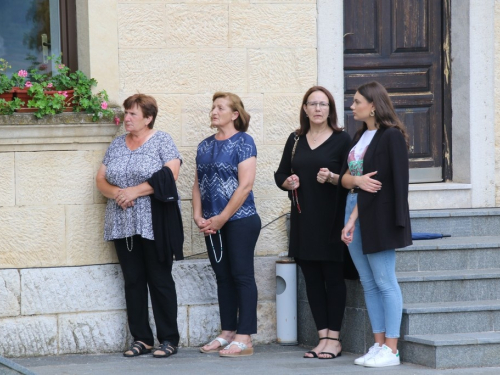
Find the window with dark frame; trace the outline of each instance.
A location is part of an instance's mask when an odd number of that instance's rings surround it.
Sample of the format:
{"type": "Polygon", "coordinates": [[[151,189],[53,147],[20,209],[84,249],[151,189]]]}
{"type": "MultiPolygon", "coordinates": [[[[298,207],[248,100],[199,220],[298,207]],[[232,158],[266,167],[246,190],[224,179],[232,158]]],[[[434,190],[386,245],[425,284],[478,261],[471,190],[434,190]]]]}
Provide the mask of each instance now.
{"type": "Polygon", "coordinates": [[[11,66],[7,74],[21,69],[28,70],[37,69],[46,72],[54,71],[54,62],[48,58],[53,55],[58,56],[62,53],[62,62],[68,66],[73,71],[78,69],[76,21],[76,0],[1,0],[0,5],[0,57],[8,61],[11,66]]]}

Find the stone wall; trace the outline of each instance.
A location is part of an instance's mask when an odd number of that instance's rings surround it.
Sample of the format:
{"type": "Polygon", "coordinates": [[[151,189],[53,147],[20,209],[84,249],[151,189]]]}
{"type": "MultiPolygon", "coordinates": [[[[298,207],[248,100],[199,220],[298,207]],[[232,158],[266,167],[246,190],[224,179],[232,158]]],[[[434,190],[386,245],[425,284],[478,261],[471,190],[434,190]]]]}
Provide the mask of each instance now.
{"type": "MultiPolygon", "coordinates": [[[[64,114],[56,117],[36,121],[32,115],[0,116],[0,255],[0,355],[12,357],[72,353],[92,353],[122,351],[131,339],[127,327],[122,274],[112,244],[102,240],[105,199],[95,188],[95,176],[105,151],[117,131],[116,126],[103,122],[93,125],[85,115],[64,114]]],[[[178,317],[182,346],[199,346],[218,333],[219,325],[215,277],[207,259],[189,259],[174,264],[173,274],[177,285],[179,310],[178,317]]],[[[275,303],[275,256],[256,257],[256,276],[259,294],[258,307],[258,334],[253,338],[257,344],[276,340],[275,303]]],[[[205,253],[202,237],[195,231],[191,232],[191,208],[189,199],[182,201],[186,237],[185,254],[205,253]]],[[[270,242],[279,237],[280,233],[268,234],[264,231],[260,254],[273,254],[280,241],[270,242]]],[[[262,199],[260,203],[269,214],[277,208],[268,200],[262,199]]],[[[282,224],[278,222],[272,226],[275,232],[284,226],[285,218],[282,224]]],[[[189,187],[180,184],[186,198],[189,187]]]]}
{"type": "MultiPolygon", "coordinates": [[[[249,132],[255,139],[258,149],[258,172],[254,190],[259,213],[264,225],[289,210],[289,202],[285,194],[275,187],[273,173],[277,168],[283,147],[288,135],[297,127],[302,94],[317,81],[316,19],[317,15],[316,0],[261,0],[255,1],[205,0],[196,2],[183,0],[110,0],[105,8],[96,0],[78,2],[78,17],[87,20],[78,24],[79,44],[89,50],[79,55],[79,62],[83,69],[102,83],[108,82],[110,77],[118,73],[119,86],[104,86],[115,101],[120,104],[126,97],[137,92],[153,95],[158,101],[160,111],[155,126],[171,134],[184,159],[179,181],[185,222],[191,223],[191,188],[194,178],[194,161],[197,143],[214,132],[209,127],[209,115],[212,94],[216,91],[232,91],[241,96],[246,108],[252,116],[249,132]]],[[[283,218],[264,229],[257,245],[257,256],[274,255],[287,249],[283,218]]],[[[205,251],[202,238],[192,226],[186,228],[187,236],[185,251],[188,255],[205,251]]]]}
{"type": "MultiPolygon", "coordinates": [[[[118,264],[72,267],[16,269],[0,269],[0,299],[2,306],[0,313],[0,353],[7,357],[50,355],[73,353],[98,353],[122,351],[129,343],[131,339],[128,331],[121,270],[118,264]]],[[[180,346],[199,346],[213,338],[220,331],[215,279],[208,260],[188,260],[174,263],[173,273],[178,293],[178,321],[181,337],[180,346]]],[[[253,337],[255,343],[268,343],[276,340],[275,300],[275,257],[256,257],[256,274],[259,293],[258,312],[258,334],[253,337]]],[[[154,328],[154,321],[150,310],[151,323],[154,328]]]]}
{"type": "MultiPolygon", "coordinates": [[[[213,132],[209,127],[210,98],[216,90],[231,91],[239,94],[252,117],[249,131],[258,146],[258,168],[254,191],[258,211],[264,225],[289,211],[289,199],[274,183],[273,173],[277,168],[283,147],[289,133],[297,127],[302,94],[317,82],[316,17],[316,0],[241,1],[207,0],[196,2],[181,0],[109,0],[105,8],[99,0],[77,1],[79,63],[81,69],[98,80],[100,89],[106,89],[116,104],[137,91],[152,95],[158,100],[159,112],[156,127],[171,134],[184,159],[178,183],[181,196],[185,236],[184,255],[206,258],[204,241],[192,222],[191,189],[194,178],[196,145],[213,132]]],[[[97,127],[80,118],[74,120],[60,116],[38,122],[29,115],[0,119],[0,304],[0,355],[14,356],[116,351],[123,350],[128,340],[121,274],[112,245],[101,240],[105,200],[96,189],[94,178],[106,149],[116,132],[112,125],[97,127]],[[94,133],[105,128],[112,131],[106,135],[94,133]]],[[[213,273],[206,259],[189,259],[175,265],[174,272],[179,294],[179,318],[182,345],[197,346],[208,340],[219,330],[213,273]]],[[[277,254],[288,249],[284,216],[263,229],[256,248],[259,296],[258,315],[259,332],[254,339],[258,343],[276,340],[274,263],[277,254]]]]}
{"type": "Polygon", "coordinates": [[[500,206],[500,2],[495,0],[494,7],[494,68],[494,94],[495,124],[494,128],[495,132],[495,197],[496,206],[500,206]]]}
{"type": "MultiPolygon", "coordinates": [[[[185,222],[192,224],[186,228],[187,238],[185,251],[187,255],[204,252],[204,244],[192,221],[190,197],[194,176],[196,147],[201,140],[214,133],[209,127],[209,114],[212,94],[217,91],[231,91],[239,94],[251,116],[249,132],[255,139],[258,150],[257,176],[254,191],[258,211],[264,225],[289,210],[287,195],[275,187],[273,172],[277,169],[284,144],[290,132],[297,127],[302,96],[317,80],[316,25],[316,0],[246,1],[210,0],[195,2],[180,0],[144,0],[138,1],[118,0],[116,5],[118,38],[117,53],[120,85],[118,94],[119,102],[137,91],[153,95],[158,101],[160,111],[155,126],[171,134],[184,159],[179,180],[185,222]]],[[[283,218],[263,230],[255,251],[258,256],[275,255],[287,249],[283,218]]]]}

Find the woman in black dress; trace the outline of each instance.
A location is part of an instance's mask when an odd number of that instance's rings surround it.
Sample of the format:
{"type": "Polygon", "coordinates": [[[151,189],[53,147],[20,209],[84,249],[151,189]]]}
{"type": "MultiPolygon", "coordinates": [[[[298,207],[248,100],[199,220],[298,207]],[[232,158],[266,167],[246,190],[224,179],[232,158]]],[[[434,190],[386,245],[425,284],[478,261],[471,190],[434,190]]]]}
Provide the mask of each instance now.
{"type": "Polygon", "coordinates": [[[277,187],[288,192],[292,202],[291,209],[291,224],[289,250],[289,256],[294,257],[305,278],[307,295],[319,336],[319,344],[309,352],[305,353],[304,358],[332,359],[340,355],[342,350],[339,337],[345,306],[346,288],[343,276],[343,265],[344,245],[340,240],[345,199],[340,203],[337,196],[337,187],[340,169],[351,140],[349,135],[338,127],[335,103],[331,93],[323,87],[316,86],[309,89],[304,96],[300,113],[300,127],[288,137],[278,171],[274,174],[277,187]],[[336,242],[329,242],[333,222],[335,223],[331,238],[336,242]]]}

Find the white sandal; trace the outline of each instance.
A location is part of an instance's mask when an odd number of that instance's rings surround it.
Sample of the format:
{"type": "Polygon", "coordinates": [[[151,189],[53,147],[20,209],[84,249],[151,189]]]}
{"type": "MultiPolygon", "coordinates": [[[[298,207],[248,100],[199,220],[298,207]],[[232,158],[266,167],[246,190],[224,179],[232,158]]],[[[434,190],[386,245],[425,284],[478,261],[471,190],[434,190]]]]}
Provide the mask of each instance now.
{"type": "Polygon", "coordinates": [[[224,350],[229,350],[232,345],[236,345],[241,350],[240,352],[223,354],[225,353],[219,353],[220,358],[221,357],[234,357],[245,356],[249,356],[253,355],[254,351],[253,347],[249,347],[245,344],[240,342],[234,341],[233,340],[230,344],[225,347],[224,346],[224,350]]]}
{"type": "Polygon", "coordinates": [[[202,346],[200,349],[200,352],[205,353],[214,353],[218,352],[230,343],[228,341],[220,337],[216,337],[215,339],[204,345],[205,346],[206,346],[210,345],[216,341],[220,342],[220,346],[214,349],[206,350],[204,350],[202,346]]]}

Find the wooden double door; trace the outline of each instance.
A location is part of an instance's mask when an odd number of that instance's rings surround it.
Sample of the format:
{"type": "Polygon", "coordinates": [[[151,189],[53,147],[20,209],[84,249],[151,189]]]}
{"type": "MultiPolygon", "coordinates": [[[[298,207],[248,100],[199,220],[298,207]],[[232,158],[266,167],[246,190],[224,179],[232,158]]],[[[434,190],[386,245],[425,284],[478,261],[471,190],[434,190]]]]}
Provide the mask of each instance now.
{"type": "Polygon", "coordinates": [[[449,50],[446,14],[448,6],[445,0],[344,0],[344,95],[345,127],[352,136],[361,125],[354,120],[350,108],[357,87],[365,83],[375,80],[384,85],[388,91],[398,114],[405,125],[410,137],[410,182],[434,182],[451,179],[451,166],[448,162],[451,158],[451,149],[449,132],[451,128],[448,123],[452,117],[447,115],[450,103],[447,87],[449,79],[449,50]]]}

